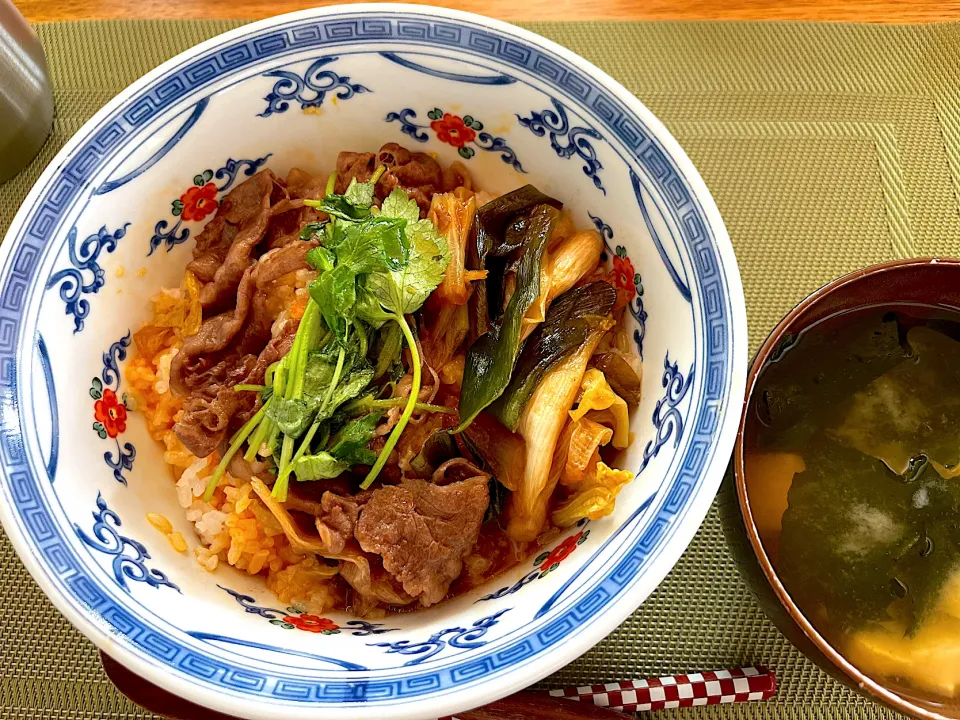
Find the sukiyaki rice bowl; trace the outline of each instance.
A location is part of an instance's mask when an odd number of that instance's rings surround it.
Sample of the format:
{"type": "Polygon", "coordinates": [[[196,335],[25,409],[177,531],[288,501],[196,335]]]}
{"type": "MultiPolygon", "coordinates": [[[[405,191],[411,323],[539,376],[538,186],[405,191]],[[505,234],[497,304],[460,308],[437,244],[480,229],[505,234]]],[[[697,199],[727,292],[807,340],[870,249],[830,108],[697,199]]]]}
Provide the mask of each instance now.
{"type": "Polygon", "coordinates": [[[59,609],[92,640],[143,677],[196,702],[240,717],[259,718],[378,717],[431,718],[482,704],[540,679],[596,643],[645,600],[688,545],[711,503],[730,449],[744,384],[745,320],[737,266],[718,211],[689,159],[651,113],[606,75],[560,47],[510,26],[462,13],[373,5],[310,11],[250,25],[198,46],[157,69],[112,101],[74,137],[38,182],[2,244],[4,446],[0,517],[26,565],[59,609]]]}

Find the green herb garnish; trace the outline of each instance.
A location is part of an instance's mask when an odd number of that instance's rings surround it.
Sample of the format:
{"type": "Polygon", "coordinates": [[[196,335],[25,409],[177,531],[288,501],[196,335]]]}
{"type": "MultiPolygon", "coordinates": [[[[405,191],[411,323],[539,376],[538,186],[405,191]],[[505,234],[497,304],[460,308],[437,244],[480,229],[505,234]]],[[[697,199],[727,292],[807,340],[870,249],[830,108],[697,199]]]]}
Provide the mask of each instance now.
{"type": "Polygon", "coordinates": [[[405,234],[409,242],[409,256],[405,265],[399,269],[371,273],[366,278],[365,287],[381,305],[377,317],[383,312],[397,323],[410,350],[413,378],[410,394],[400,419],[388,438],[376,462],[361,485],[365,489],[371,485],[385,464],[414,411],[421,385],[421,361],[416,342],[404,315],[418,311],[430,294],[442,281],[449,259],[447,246],[430,221],[419,220],[419,207],[402,190],[396,189],[384,200],[380,216],[400,218],[406,222],[405,234]]]}
{"type": "Polygon", "coordinates": [[[286,501],[290,476],[304,481],[335,477],[353,465],[373,465],[362,487],[369,487],[381,470],[414,411],[455,412],[452,408],[417,402],[421,381],[421,362],[413,333],[405,316],[418,310],[443,278],[448,260],[446,243],[429,220],[420,220],[418,204],[397,188],[383,202],[379,211],[373,206],[376,184],[385,168],[380,167],[368,183],[352,182],[343,195],[334,194],[335,174],[329,179],[324,199],[305,203],[327,214],[328,220],[304,226],[300,237],[319,241],[320,245],[307,253],[307,261],[319,274],[309,287],[310,297],[289,353],[278,363],[268,369],[263,386],[239,385],[237,391],[259,391],[265,404],[255,416],[236,433],[207,490],[211,494],[231,458],[245,442],[250,442],[243,458],[253,461],[262,451],[273,458],[277,476],[272,492],[279,501],[286,501]],[[404,340],[411,351],[413,381],[409,398],[376,399],[371,394],[357,401],[376,376],[380,377],[399,362],[404,340]],[[402,405],[404,410],[379,456],[366,448],[383,410],[402,405]],[[368,350],[376,362],[375,368],[367,358],[368,350]]]}
{"type": "Polygon", "coordinates": [[[336,458],[351,465],[372,465],[376,460],[377,455],[366,447],[372,438],[377,424],[381,416],[381,411],[376,411],[361,417],[346,424],[331,440],[330,453],[336,458]]]}

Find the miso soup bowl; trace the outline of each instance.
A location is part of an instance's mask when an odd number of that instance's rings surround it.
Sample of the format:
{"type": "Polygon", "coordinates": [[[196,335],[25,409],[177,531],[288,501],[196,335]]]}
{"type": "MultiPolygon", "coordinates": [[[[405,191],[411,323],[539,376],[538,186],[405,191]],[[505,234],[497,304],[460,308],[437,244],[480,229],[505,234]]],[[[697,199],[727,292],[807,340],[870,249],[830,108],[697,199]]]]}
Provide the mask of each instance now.
{"type": "Polygon", "coordinates": [[[863,694],[896,710],[926,720],[955,720],[960,717],[960,706],[934,703],[912,697],[904,690],[876,681],[851,664],[805,617],[779,578],[761,540],[748,496],[745,472],[745,448],[751,447],[746,432],[748,413],[752,411],[753,394],[760,371],[785,340],[817,322],[840,312],[876,305],[914,303],[960,309],[960,260],[939,258],[891,261],[853,272],[830,283],[808,296],[784,317],[760,347],[749,370],[745,398],[731,466],[721,489],[720,504],[726,539],[744,578],[766,614],[784,635],[804,654],[833,677],[863,694]]]}
{"type": "Polygon", "coordinates": [[[309,10],[247,25],[188,50],[121,92],[70,140],[34,186],[0,248],[0,520],[28,570],[62,613],[110,656],[157,686],[227,715],[265,719],[435,718],[493,701],[545,677],[599,642],[647,598],[685,550],[715,497],[733,445],[746,373],[746,316],[737,264],[718,209],[692,163],[668,131],[633,95],[588,62],[539,36],[480,16],[422,6],[359,4],[309,10]],[[620,463],[636,475],[608,517],[569,529],[511,571],[478,589],[426,610],[365,621],[339,613],[310,617],[279,602],[258,578],[224,565],[211,574],[194,561],[195,533],[179,507],[169,471],[138,412],[115,422],[126,387],[123,369],[134,349],[131,336],[147,318],[151,296],[179,283],[202,225],[196,195],[217,200],[259,169],[329,171],[341,150],[375,150],[388,141],[435,154],[443,164],[461,161],[481,187],[500,193],[530,183],[566,203],[579,227],[598,228],[621,285],[632,292],[631,335],[644,362],[643,400],[631,421],[635,441],[620,463]],[[192,546],[182,555],[144,517],[149,511],[164,514],[192,546]]]}

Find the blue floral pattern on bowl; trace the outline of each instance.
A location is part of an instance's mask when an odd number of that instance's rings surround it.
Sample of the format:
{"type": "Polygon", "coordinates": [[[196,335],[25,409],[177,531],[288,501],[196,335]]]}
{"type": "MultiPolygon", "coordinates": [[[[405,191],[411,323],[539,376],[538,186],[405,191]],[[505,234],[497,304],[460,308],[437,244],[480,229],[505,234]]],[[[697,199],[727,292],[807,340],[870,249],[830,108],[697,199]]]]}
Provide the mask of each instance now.
{"type": "Polygon", "coordinates": [[[74,334],[83,331],[85,321],[90,311],[90,303],[82,296],[97,293],[106,283],[104,270],[98,261],[101,252],[112,253],[117,247],[119,241],[125,237],[131,223],[125,223],[112,233],[104,226],[97,232],[88,236],[77,245],[78,232],[76,227],[71,228],[67,238],[68,254],[71,267],[59,270],[50,277],[45,286],[49,289],[59,285],[59,294],[65,305],[65,313],[74,317],[74,334]]]}
{"type": "MultiPolygon", "coordinates": [[[[248,613],[256,614],[269,620],[270,624],[286,629],[296,629],[329,635],[340,633],[341,627],[332,620],[316,616],[294,607],[289,607],[284,610],[257,605],[254,597],[240,593],[218,584],[217,586],[233,597],[248,613]]],[[[352,631],[352,635],[363,637],[382,634],[394,631],[398,628],[390,628],[381,623],[374,623],[364,620],[355,619],[345,622],[345,628],[352,631]]]]}
{"type": "Polygon", "coordinates": [[[494,23],[438,10],[345,8],[316,11],[245,27],[154,72],[86,125],[38,183],[0,248],[0,518],[45,591],[98,643],[110,642],[133,667],[147,664],[199,701],[227,712],[322,717],[327,707],[379,716],[398,706],[411,715],[450,714],[467,694],[492,693],[508,674],[530,684],[576,649],[599,639],[597,617],[624,613],[648,596],[688,543],[718,483],[744,378],[746,334],[735,262],[718,213],[690,162],[652,116],[611,81],[548,44],[494,23]],[[325,617],[337,630],[259,592],[229,593],[216,587],[239,588],[237,571],[223,566],[211,575],[155,537],[142,515],[163,505],[175,523],[183,523],[159,449],[140,420],[130,414],[122,432],[119,425],[123,339],[143,321],[149,296],[180,281],[192,240],[232,187],[268,164],[281,176],[293,166],[319,172],[330,168],[339,149],[368,150],[390,140],[407,142],[448,164],[464,161],[481,187],[498,193],[527,181],[565,201],[578,219],[595,225],[607,244],[608,269],[630,296],[629,329],[648,362],[642,403],[630,426],[638,438],[627,454],[630,467],[644,471],[624,492],[614,515],[571,530],[550,549],[571,553],[524,565],[526,584],[500,595],[496,585],[425,611],[375,621],[325,617]],[[98,400],[118,435],[90,429],[98,400]],[[126,442],[137,449],[134,473],[118,457],[126,442]],[[110,465],[102,444],[117,442],[110,465]]]}
{"type": "Polygon", "coordinates": [[[398,112],[389,112],[385,118],[388,123],[396,122],[400,123],[402,133],[423,144],[429,140],[429,136],[424,130],[431,129],[439,141],[456,148],[459,156],[467,161],[475,155],[474,147],[490,152],[499,153],[503,162],[511,166],[519,172],[526,172],[513,150],[507,143],[506,139],[486,132],[482,123],[471,115],[460,116],[435,108],[427,113],[427,118],[431,121],[428,126],[416,123],[417,113],[408,107],[398,112]]]}
{"type": "Polygon", "coordinates": [[[264,98],[268,106],[258,116],[265,117],[288,111],[291,102],[297,102],[302,110],[320,108],[329,93],[334,93],[337,100],[346,100],[357,94],[371,91],[362,85],[351,82],[349,77],[340,75],[326,66],[336,61],[338,57],[323,57],[314,61],[302,75],[290,70],[277,69],[266,73],[262,77],[271,78],[278,78],[269,94],[264,98]]]}
{"type": "Polygon", "coordinates": [[[92,536],[88,534],[78,525],[73,526],[76,534],[87,546],[98,552],[112,557],[111,565],[114,579],[123,590],[129,592],[128,580],[139,583],[143,583],[153,588],[168,587],[181,592],[180,588],[169,580],[165,573],[157,569],[148,568],[145,561],[151,559],[151,555],[143,543],[119,533],[118,529],[122,524],[118,514],[109,508],[101,493],[97,493],[96,502],[97,510],[93,512],[94,523],[91,530],[92,536]]]}
{"type": "Polygon", "coordinates": [[[577,156],[583,163],[583,173],[592,180],[594,186],[606,195],[606,190],[601,183],[599,173],[603,168],[591,140],[603,140],[603,136],[592,128],[581,126],[571,126],[565,106],[552,97],[551,100],[554,110],[533,111],[528,118],[517,115],[520,124],[527,128],[537,136],[542,137],[549,133],[551,147],[559,157],[567,159],[577,156]]]}
{"type": "Polygon", "coordinates": [[[371,646],[386,648],[388,654],[398,653],[402,655],[414,655],[414,658],[403,663],[404,667],[422,663],[449,648],[468,650],[483,647],[489,641],[484,639],[488,631],[495,626],[503,615],[512,609],[504,608],[493,614],[475,621],[468,627],[453,627],[436,632],[424,641],[404,640],[389,642],[370,643],[371,646]]]}
{"type": "Polygon", "coordinates": [[[681,373],[676,362],[671,363],[667,354],[664,360],[664,371],[662,377],[662,385],[665,390],[664,396],[657,400],[653,414],[653,423],[657,435],[644,446],[643,457],[638,473],[643,472],[651,461],[672,436],[674,448],[679,445],[684,429],[684,419],[679,407],[693,383],[695,369],[691,367],[686,376],[681,373]]]}
{"type": "Polygon", "coordinates": [[[125,392],[118,396],[120,385],[120,374],[119,363],[125,360],[132,336],[129,330],[126,335],[112,344],[108,350],[102,354],[103,368],[101,376],[92,378],[89,394],[94,400],[94,416],[93,429],[101,439],[115,440],[117,447],[116,458],[111,451],[104,453],[104,460],[113,472],[114,480],[127,486],[127,480],[123,473],[132,469],[136,454],[135,446],[128,442],[121,444],[118,436],[126,431],[128,412],[134,409],[132,400],[125,392]]]}

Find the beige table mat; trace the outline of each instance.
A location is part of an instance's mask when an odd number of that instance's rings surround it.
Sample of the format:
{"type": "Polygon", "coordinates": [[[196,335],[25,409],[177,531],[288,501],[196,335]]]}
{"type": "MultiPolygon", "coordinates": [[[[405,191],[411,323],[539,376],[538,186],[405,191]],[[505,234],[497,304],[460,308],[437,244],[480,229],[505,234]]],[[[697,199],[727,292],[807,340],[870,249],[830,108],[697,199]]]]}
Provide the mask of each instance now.
{"type": "MultiPolygon", "coordinates": [[[[746,295],[752,348],[790,307],[815,287],[847,271],[888,258],[932,254],[960,255],[960,106],[956,89],[960,80],[960,26],[894,27],[808,24],[542,23],[526,26],[562,44],[607,70],[665,121],[700,169],[725,219],[740,263],[746,295]]],[[[579,684],[763,663],[775,669],[782,687],[777,698],[767,703],[660,713],[660,717],[798,719],[886,719],[895,717],[837,684],[798,654],[762,615],[739,577],[724,544],[715,510],[675,569],[642,608],[596,648],[546,681],[545,685],[579,684]]],[[[152,717],[119,695],[101,671],[94,650],[45,599],[0,532],[0,718],[121,720],[152,717]]],[[[38,27],[50,60],[57,114],[54,134],[32,166],[0,188],[0,233],[4,232],[32,183],[56,152],[92,113],[128,84],[170,56],[239,23],[212,21],[54,23],[38,27]]]]}

